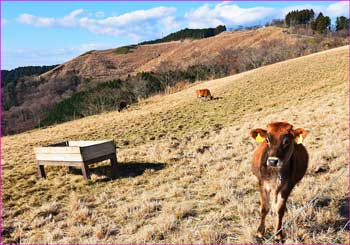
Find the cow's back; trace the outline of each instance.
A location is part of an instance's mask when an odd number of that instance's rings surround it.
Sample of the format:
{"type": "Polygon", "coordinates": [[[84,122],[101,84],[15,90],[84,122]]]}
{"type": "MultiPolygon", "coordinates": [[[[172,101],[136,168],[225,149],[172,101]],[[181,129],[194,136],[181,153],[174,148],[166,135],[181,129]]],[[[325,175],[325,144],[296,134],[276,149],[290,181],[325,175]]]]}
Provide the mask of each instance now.
{"type": "Polygon", "coordinates": [[[211,95],[210,91],[208,90],[210,89],[198,89],[200,90],[196,90],[196,93],[198,97],[210,97],[211,95]]]}

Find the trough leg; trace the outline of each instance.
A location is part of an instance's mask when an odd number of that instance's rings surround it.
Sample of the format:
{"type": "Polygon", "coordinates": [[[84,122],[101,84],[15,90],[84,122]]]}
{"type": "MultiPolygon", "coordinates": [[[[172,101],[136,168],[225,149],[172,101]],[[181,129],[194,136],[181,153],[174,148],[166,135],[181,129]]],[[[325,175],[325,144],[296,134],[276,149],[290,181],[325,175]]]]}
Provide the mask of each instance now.
{"type": "Polygon", "coordinates": [[[39,164],[38,162],[37,166],[38,170],[38,174],[39,178],[46,178],[45,169],[44,171],[44,166],[39,164]]]}
{"type": "Polygon", "coordinates": [[[91,179],[90,175],[90,171],[87,163],[82,162],[81,165],[82,173],[85,179],[87,180],[91,179]]]}
{"type": "Polygon", "coordinates": [[[68,173],[72,173],[74,168],[72,166],[68,166],[68,173]]]}
{"type": "Polygon", "coordinates": [[[111,165],[112,175],[114,178],[117,174],[117,159],[116,155],[117,154],[113,155],[110,159],[111,165]]]}

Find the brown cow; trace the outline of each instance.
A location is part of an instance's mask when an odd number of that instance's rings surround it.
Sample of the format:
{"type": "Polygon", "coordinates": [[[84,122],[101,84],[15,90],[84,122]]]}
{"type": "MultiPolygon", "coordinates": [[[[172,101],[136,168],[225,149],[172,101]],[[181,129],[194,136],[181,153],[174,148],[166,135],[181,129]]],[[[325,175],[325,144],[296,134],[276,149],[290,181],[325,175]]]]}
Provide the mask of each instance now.
{"type": "Polygon", "coordinates": [[[283,239],[282,231],[279,231],[281,227],[283,218],[286,208],[286,202],[293,188],[303,177],[306,171],[308,164],[308,154],[305,147],[301,143],[308,133],[301,128],[293,129],[292,125],[286,122],[275,122],[267,125],[267,130],[258,128],[251,131],[250,135],[260,143],[261,143],[254,153],[252,163],[252,173],[258,178],[261,200],[261,218],[257,233],[258,237],[263,237],[265,229],[265,218],[269,211],[269,203],[270,193],[272,193],[277,215],[277,226],[276,224],[277,239],[283,239]]]}
{"type": "Polygon", "coordinates": [[[211,94],[209,89],[198,89],[197,91],[196,89],[196,94],[198,98],[204,98],[212,100],[213,98],[213,96],[211,94]]]}
{"type": "Polygon", "coordinates": [[[127,102],[125,101],[121,101],[118,106],[118,112],[120,112],[124,109],[127,108],[127,102]]]}

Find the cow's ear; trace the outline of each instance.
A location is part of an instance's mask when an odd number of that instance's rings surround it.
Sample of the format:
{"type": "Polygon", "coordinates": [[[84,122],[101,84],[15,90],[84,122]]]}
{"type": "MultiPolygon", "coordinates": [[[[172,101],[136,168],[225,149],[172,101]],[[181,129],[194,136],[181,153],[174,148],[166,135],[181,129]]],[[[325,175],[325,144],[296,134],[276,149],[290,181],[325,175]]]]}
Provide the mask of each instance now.
{"type": "Polygon", "coordinates": [[[260,128],[255,129],[251,130],[250,135],[259,143],[263,142],[266,138],[267,134],[267,131],[260,128]]]}
{"type": "Polygon", "coordinates": [[[308,132],[301,128],[296,128],[298,129],[293,130],[294,138],[297,144],[302,144],[303,140],[304,140],[308,133],[308,132]]]}

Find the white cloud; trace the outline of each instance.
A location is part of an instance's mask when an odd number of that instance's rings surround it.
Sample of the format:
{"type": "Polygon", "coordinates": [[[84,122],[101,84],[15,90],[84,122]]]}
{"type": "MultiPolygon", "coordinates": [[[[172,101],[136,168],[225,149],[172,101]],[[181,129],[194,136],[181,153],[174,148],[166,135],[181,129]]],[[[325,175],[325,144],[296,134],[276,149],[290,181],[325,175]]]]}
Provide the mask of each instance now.
{"type": "Polygon", "coordinates": [[[166,17],[161,19],[157,22],[161,25],[164,26],[164,27],[161,34],[163,34],[162,37],[165,34],[171,33],[172,31],[181,29],[183,27],[181,21],[177,20],[174,16],[168,16],[166,17]]]}
{"type": "Polygon", "coordinates": [[[323,6],[312,4],[306,4],[291,6],[282,9],[263,7],[258,7],[244,8],[230,2],[223,2],[215,5],[209,4],[205,4],[186,13],[184,19],[184,23],[191,28],[196,28],[215,27],[218,25],[224,25],[228,26],[243,25],[264,24],[268,21],[275,18],[282,18],[289,12],[293,10],[313,9],[317,15],[320,12],[333,18],[341,15],[348,16],[349,4],[346,0],[338,2],[332,3],[327,6],[323,6]]]}
{"type": "Polygon", "coordinates": [[[17,20],[21,23],[26,24],[33,25],[39,27],[48,27],[52,26],[55,22],[55,18],[39,17],[33,15],[27,14],[26,13],[20,15],[17,20]]]}
{"type": "Polygon", "coordinates": [[[81,53],[86,52],[92,50],[98,50],[110,48],[114,48],[116,46],[112,45],[109,45],[101,43],[82,43],[84,44],[80,44],[80,46],[73,48],[70,49],[81,53]]]}
{"type": "Polygon", "coordinates": [[[114,26],[119,26],[128,24],[137,23],[143,21],[154,19],[158,19],[163,18],[168,16],[176,11],[176,8],[170,7],[157,7],[147,10],[139,10],[123,14],[123,15],[109,17],[105,19],[99,21],[100,24],[102,24],[114,26]]]}
{"type": "Polygon", "coordinates": [[[282,9],[280,18],[282,18],[289,12],[295,10],[312,9],[313,9],[315,13],[323,12],[324,14],[325,8],[322,6],[309,4],[306,4],[302,5],[290,6],[282,9]]]}
{"type": "Polygon", "coordinates": [[[264,7],[242,8],[235,4],[231,4],[230,2],[224,2],[211,7],[208,3],[196,9],[186,13],[185,17],[188,23],[188,26],[193,28],[216,27],[217,25],[224,24],[229,26],[236,25],[254,24],[260,21],[264,21],[267,18],[277,14],[277,10],[276,9],[264,7]]]}
{"type": "Polygon", "coordinates": [[[114,36],[121,35],[126,35],[130,38],[137,41],[143,38],[152,38],[159,33],[160,30],[166,29],[170,31],[174,31],[176,26],[172,22],[172,25],[169,25],[170,20],[174,21],[174,17],[170,16],[176,11],[176,8],[168,7],[158,7],[153,9],[145,10],[139,10],[127,13],[121,15],[117,15],[109,17],[102,19],[96,19],[85,17],[79,19],[79,23],[81,27],[95,33],[114,36]],[[156,26],[156,23],[161,24],[156,26]]]}
{"type": "Polygon", "coordinates": [[[285,14],[292,10],[299,9],[314,9],[315,13],[321,12],[332,17],[333,21],[335,16],[343,15],[348,16],[348,1],[330,3],[328,6],[323,6],[312,3],[286,7],[287,8],[274,8],[261,6],[253,7],[241,7],[234,3],[228,2],[204,4],[196,9],[192,9],[182,16],[176,14],[177,9],[173,7],[162,7],[162,6],[144,10],[137,10],[121,14],[114,14],[107,17],[104,11],[91,12],[80,9],[75,10],[62,17],[53,17],[37,16],[26,13],[19,15],[17,19],[20,23],[40,27],[80,28],[96,34],[112,36],[121,36],[129,38],[134,42],[158,38],[166,35],[174,31],[188,27],[191,28],[200,28],[215,27],[219,25],[224,25],[231,27],[242,25],[247,25],[264,24],[274,18],[284,18],[285,14]]]}
{"type": "Polygon", "coordinates": [[[76,17],[85,11],[81,9],[78,9],[71,12],[67,15],[61,18],[44,17],[40,17],[33,15],[25,13],[20,15],[17,19],[20,23],[25,24],[31,25],[39,27],[50,27],[54,26],[65,27],[72,27],[77,26],[78,22],[76,17]]]}
{"type": "Polygon", "coordinates": [[[146,10],[139,10],[130,12],[120,15],[116,15],[104,18],[103,19],[104,13],[100,11],[95,13],[96,18],[92,18],[89,14],[82,15],[86,12],[82,9],[78,9],[61,18],[56,18],[36,16],[28,14],[22,14],[16,19],[21,23],[41,27],[49,27],[56,26],[68,28],[79,27],[94,33],[113,36],[122,35],[128,36],[132,39],[152,38],[163,30],[174,31],[177,26],[174,21],[176,19],[171,15],[176,12],[176,8],[170,7],[157,7],[146,10]]]}
{"type": "Polygon", "coordinates": [[[281,14],[281,18],[282,18],[289,12],[293,10],[312,9],[313,9],[316,14],[316,15],[321,12],[325,15],[331,17],[331,18],[335,18],[339,16],[344,16],[348,17],[349,15],[349,2],[345,1],[338,1],[340,2],[331,3],[330,5],[326,6],[315,5],[309,4],[292,6],[282,9],[281,14]]]}
{"type": "Polygon", "coordinates": [[[347,1],[343,1],[339,2],[333,3],[328,6],[325,11],[325,14],[331,17],[345,16],[348,17],[349,15],[349,2],[347,1]]]}
{"type": "Polygon", "coordinates": [[[78,23],[76,17],[84,12],[84,10],[82,9],[79,9],[75,10],[70,13],[62,18],[58,19],[55,20],[56,24],[56,25],[64,27],[72,27],[77,25],[78,23]]]}

